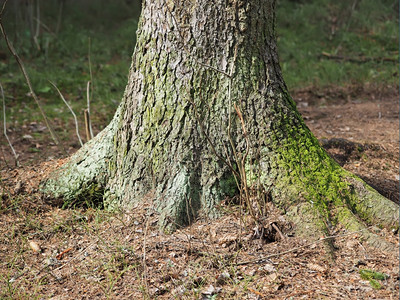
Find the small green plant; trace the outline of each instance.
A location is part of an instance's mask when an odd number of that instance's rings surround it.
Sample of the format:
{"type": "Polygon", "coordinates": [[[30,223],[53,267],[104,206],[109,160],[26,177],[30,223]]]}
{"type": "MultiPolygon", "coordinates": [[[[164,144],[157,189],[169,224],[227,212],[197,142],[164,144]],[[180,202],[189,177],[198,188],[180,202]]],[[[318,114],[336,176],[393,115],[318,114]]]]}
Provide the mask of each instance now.
{"type": "Polygon", "coordinates": [[[384,280],[388,278],[389,276],[386,274],[379,272],[377,272],[372,270],[364,269],[360,269],[359,272],[361,278],[369,281],[372,288],[377,289],[377,290],[382,288],[382,285],[376,280],[384,280]]]}

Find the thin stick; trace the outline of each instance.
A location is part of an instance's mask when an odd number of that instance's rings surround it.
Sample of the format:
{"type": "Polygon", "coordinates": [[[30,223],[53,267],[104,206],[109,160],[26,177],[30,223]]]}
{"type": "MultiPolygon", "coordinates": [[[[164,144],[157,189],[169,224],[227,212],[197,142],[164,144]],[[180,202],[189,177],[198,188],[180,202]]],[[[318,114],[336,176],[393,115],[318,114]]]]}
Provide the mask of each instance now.
{"type": "Polygon", "coordinates": [[[27,3],[27,20],[29,27],[30,43],[31,41],[32,47],[35,47],[34,38],[34,19],[33,21],[34,15],[34,0],[29,0],[31,1],[26,1],[27,3]]]}
{"type": "Polygon", "coordinates": [[[369,229],[373,226],[369,226],[371,227],[364,228],[360,230],[340,235],[329,236],[315,241],[302,246],[293,248],[283,252],[273,254],[254,260],[246,261],[237,263],[236,265],[244,265],[258,263],[262,263],[273,257],[275,257],[290,253],[310,246],[316,244],[318,244],[327,240],[349,236],[369,229]]]}
{"type": "Polygon", "coordinates": [[[243,117],[239,107],[234,103],[234,108],[237,114],[242,126],[243,135],[244,135],[246,142],[246,150],[245,155],[243,155],[239,165],[241,178],[241,184],[245,192],[245,200],[251,215],[255,221],[256,217],[252,206],[251,205],[250,197],[247,184],[247,180],[245,166],[245,162],[248,156],[250,145],[243,117]]]}
{"type": "MultiPolygon", "coordinates": [[[[43,110],[38,98],[34,91],[30,80],[22,61],[14,49],[9,40],[2,22],[2,16],[7,0],[3,3],[3,7],[0,14],[0,29],[5,40],[8,48],[14,57],[21,70],[29,88],[31,94],[35,101],[44,120],[47,128],[49,129],[50,133],[51,136],[56,145],[60,146],[60,142],[56,134],[43,110]]],[[[66,152],[64,148],[62,147],[61,147],[64,152],[66,152]]]]}
{"type": "Polygon", "coordinates": [[[2,97],[3,107],[3,126],[4,134],[6,138],[11,149],[15,159],[15,163],[18,168],[19,166],[18,155],[17,155],[13,146],[7,134],[6,127],[6,111],[5,100],[4,91],[2,86],[0,82],[0,89],[2,97]]]}
{"type": "Polygon", "coordinates": [[[286,240],[286,238],[281,231],[275,224],[275,223],[270,224],[272,225],[272,226],[277,232],[281,238],[282,240],[286,240]]]}
{"type": "Polygon", "coordinates": [[[91,81],[88,81],[87,84],[87,110],[86,108],[87,114],[87,126],[89,133],[89,139],[91,139],[93,138],[93,134],[91,125],[90,112],[90,89],[91,81]]]}
{"type": "Polygon", "coordinates": [[[334,55],[327,52],[323,52],[318,56],[320,57],[334,60],[338,60],[352,62],[358,63],[377,62],[397,62],[399,58],[389,57],[367,57],[363,56],[355,57],[347,57],[339,55],[334,55]]]}
{"type": "Polygon", "coordinates": [[[88,53],[88,60],[89,68],[90,80],[90,84],[88,81],[87,88],[87,107],[89,115],[89,126],[90,134],[91,138],[93,138],[93,134],[90,117],[90,95],[93,97],[93,76],[91,64],[91,40],[89,36],[88,53]],[[89,83],[90,85],[90,94],[89,92],[89,83]]]}
{"type": "Polygon", "coordinates": [[[47,25],[43,23],[40,19],[34,18],[39,24],[42,28],[46,30],[46,31],[54,37],[57,38],[57,36],[47,25]]]}
{"type": "Polygon", "coordinates": [[[88,141],[91,139],[90,134],[89,124],[90,120],[89,113],[87,109],[85,109],[84,112],[85,128],[87,142],[88,141]]]}
{"type": "MultiPolygon", "coordinates": [[[[228,137],[233,153],[237,166],[239,167],[238,163],[239,161],[237,153],[236,148],[232,139],[231,131],[231,127],[232,123],[231,116],[232,112],[231,111],[232,105],[232,101],[231,92],[232,86],[233,74],[235,70],[235,65],[237,57],[237,45],[236,45],[234,54],[234,58],[231,67],[229,75],[228,88],[228,137]]],[[[241,194],[241,188],[237,177],[235,176],[234,175],[236,184],[241,194]]]]}
{"type": "Polygon", "coordinates": [[[79,130],[78,123],[76,115],[73,110],[71,106],[69,104],[65,99],[62,94],[58,88],[53,82],[49,80],[50,83],[52,84],[59,94],[61,98],[70,111],[73,116],[75,124],[76,130],[76,134],[78,138],[81,145],[82,147],[83,145],[83,143],[79,133],[79,130]]]}

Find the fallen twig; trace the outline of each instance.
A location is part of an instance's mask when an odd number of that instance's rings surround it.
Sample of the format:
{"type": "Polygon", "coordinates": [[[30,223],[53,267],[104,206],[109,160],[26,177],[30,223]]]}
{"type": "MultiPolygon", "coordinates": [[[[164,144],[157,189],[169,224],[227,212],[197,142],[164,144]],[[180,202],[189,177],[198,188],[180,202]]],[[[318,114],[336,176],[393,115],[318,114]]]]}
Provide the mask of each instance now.
{"type": "MultiPolygon", "coordinates": [[[[55,271],[60,270],[72,262],[76,260],[80,257],[83,256],[83,257],[82,261],[86,256],[85,254],[87,250],[95,245],[99,242],[100,238],[97,238],[96,240],[91,243],[85,248],[79,251],[79,253],[75,256],[69,260],[64,263],[64,264],[57,268],[52,271],[55,271]]],[[[101,235],[105,233],[109,228],[105,230],[101,233],[101,235]]]]}
{"type": "Polygon", "coordinates": [[[39,1],[36,1],[36,15],[38,16],[32,19],[36,19],[36,26],[35,33],[33,37],[34,42],[38,50],[40,51],[41,49],[38,38],[39,38],[40,30],[40,5],[39,1]]]}
{"type": "Polygon", "coordinates": [[[271,224],[271,225],[277,232],[281,238],[283,240],[287,239],[286,238],[285,234],[284,236],[283,234],[276,224],[274,223],[271,224]]]}
{"type": "Polygon", "coordinates": [[[84,109],[84,118],[85,126],[86,138],[88,142],[91,139],[89,125],[90,120],[89,111],[86,109],[84,109]]]}

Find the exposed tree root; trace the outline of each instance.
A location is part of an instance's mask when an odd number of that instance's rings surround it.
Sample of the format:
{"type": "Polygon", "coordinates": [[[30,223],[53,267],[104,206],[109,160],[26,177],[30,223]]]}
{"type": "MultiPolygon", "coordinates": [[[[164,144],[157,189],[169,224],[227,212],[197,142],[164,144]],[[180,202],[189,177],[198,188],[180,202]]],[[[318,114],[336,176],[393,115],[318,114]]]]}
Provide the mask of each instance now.
{"type": "Polygon", "coordinates": [[[359,231],[362,236],[370,246],[374,247],[381,250],[392,254],[399,252],[396,246],[388,242],[383,238],[376,233],[380,231],[379,227],[372,226],[369,230],[368,227],[359,219],[347,208],[341,208],[336,212],[341,224],[350,231],[353,232],[359,231]]]}
{"type": "Polygon", "coordinates": [[[369,224],[374,224],[379,227],[384,227],[396,230],[399,228],[399,205],[384,197],[377,192],[360,179],[349,173],[346,182],[349,182],[354,194],[357,196],[353,197],[350,197],[349,205],[362,220],[369,224]]]}
{"type": "MultiPolygon", "coordinates": [[[[325,219],[317,208],[308,202],[304,202],[291,207],[287,212],[286,215],[296,226],[295,230],[297,234],[306,238],[311,239],[329,235],[334,226],[341,225],[351,232],[359,232],[367,242],[371,246],[392,254],[398,252],[398,248],[377,234],[382,228],[387,228],[396,231],[399,229],[399,210],[398,205],[382,196],[366,184],[360,179],[352,175],[346,178],[351,192],[351,197],[347,197],[347,202],[339,205],[334,203],[330,210],[330,220],[325,219]],[[335,223],[331,225],[330,221],[335,223]]],[[[327,253],[334,249],[326,242],[327,253]]]]}
{"type": "Polygon", "coordinates": [[[53,198],[63,198],[63,202],[71,202],[82,197],[93,196],[95,193],[98,197],[102,197],[102,193],[107,179],[108,161],[112,154],[113,148],[113,140],[117,126],[117,122],[119,118],[120,108],[119,108],[110,124],[93,139],[88,142],[72,156],[68,160],[65,164],[55,171],[41,183],[40,187],[41,191],[53,198]]]}
{"type": "MultiPolygon", "coordinates": [[[[298,235],[310,239],[314,239],[331,235],[335,225],[342,225],[351,232],[360,231],[364,239],[372,246],[391,253],[397,252],[397,248],[376,234],[382,227],[397,231],[399,227],[398,205],[382,196],[360,179],[341,169],[344,174],[344,179],[348,184],[350,197],[345,197],[346,201],[341,200],[331,204],[329,221],[312,202],[304,201],[293,205],[286,210],[286,217],[296,225],[295,230],[298,235]],[[366,229],[374,224],[373,231],[366,229]]],[[[51,175],[47,180],[42,183],[41,187],[44,192],[54,197],[63,197],[64,201],[70,201],[74,199],[88,196],[87,191],[93,189],[93,185],[104,187],[107,183],[107,160],[113,149],[113,136],[116,124],[112,122],[102,133],[97,136],[74,155],[70,159],[67,163],[51,175]]],[[[171,231],[190,223],[198,216],[200,210],[204,204],[201,200],[201,188],[197,177],[188,170],[182,168],[180,173],[168,182],[167,193],[162,196],[166,199],[154,199],[158,204],[158,209],[160,213],[160,224],[164,229],[171,231]]],[[[327,253],[332,257],[334,256],[334,248],[331,240],[326,240],[325,244],[327,253]]]]}

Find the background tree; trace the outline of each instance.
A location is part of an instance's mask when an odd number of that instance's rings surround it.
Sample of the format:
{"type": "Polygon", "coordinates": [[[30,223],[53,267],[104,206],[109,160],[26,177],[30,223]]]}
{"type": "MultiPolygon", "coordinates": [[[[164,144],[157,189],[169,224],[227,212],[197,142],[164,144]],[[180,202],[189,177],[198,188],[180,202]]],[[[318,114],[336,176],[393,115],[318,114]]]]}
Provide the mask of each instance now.
{"type": "MultiPolygon", "coordinates": [[[[145,196],[152,196],[161,214],[161,224],[172,228],[189,223],[197,217],[200,211],[209,216],[219,215],[216,206],[221,200],[238,192],[237,185],[248,202],[253,195],[265,200],[270,198],[297,226],[297,232],[308,235],[327,231],[339,223],[351,230],[359,230],[372,223],[379,226],[398,228],[398,206],[376,192],[361,180],[342,169],[326,153],[304,123],[283,81],[278,61],[275,32],[275,0],[242,1],[238,0],[213,2],[209,0],[188,1],[144,1],[128,83],[122,102],[109,126],[74,155],[42,184],[43,191],[67,200],[90,196],[101,199],[108,208],[131,207],[145,196]]],[[[372,244],[388,249],[392,246],[365,230],[364,235],[372,244]]],[[[257,214],[249,202],[248,209],[257,214]]]]}

